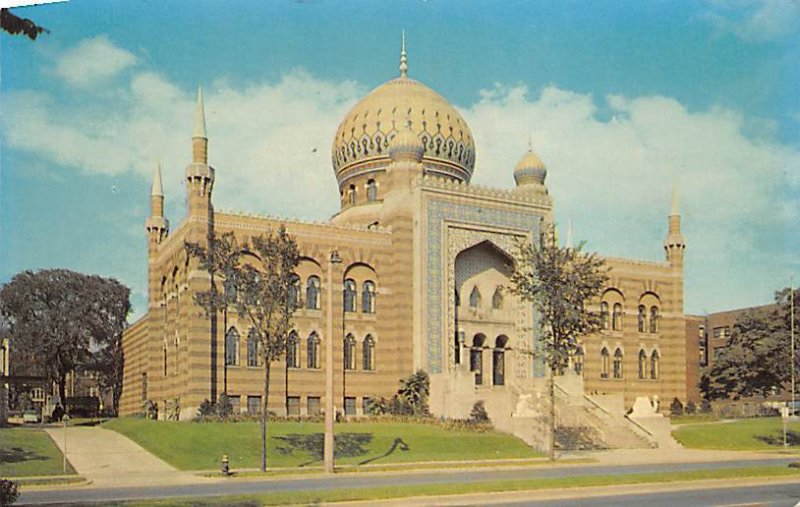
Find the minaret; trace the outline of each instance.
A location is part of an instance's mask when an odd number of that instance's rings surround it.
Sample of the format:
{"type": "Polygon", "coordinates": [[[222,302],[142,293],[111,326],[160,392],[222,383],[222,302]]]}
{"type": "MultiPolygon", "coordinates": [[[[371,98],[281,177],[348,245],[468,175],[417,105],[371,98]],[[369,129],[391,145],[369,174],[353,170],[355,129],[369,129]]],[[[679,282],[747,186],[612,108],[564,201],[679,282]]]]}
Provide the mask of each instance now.
{"type": "Polygon", "coordinates": [[[157,245],[168,235],[169,223],[164,216],[164,197],[162,185],[161,170],[161,165],[159,161],[154,174],[151,192],[151,214],[148,218],[145,225],[148,233],[148,238],[151,245],[157,245]]]}
{"type": "Polygon", "coordinates": [[[671,209],[668,219],[669,226],[667,235],[664,241],[664,246],[666,255],[666,259],[673,267],[682,269],[684,260],[685,240],[681,232],[681,217],[679,209],[678,194],[677,188],[673,185],[671,209]]]}
{"type": "Polygon", "coordinates": [[[201,216],[209,218],[211,209],[211,196],[214,180],[214,169],[208,165],[208,140],[206,130],[203,100],[202,89],[198,87],[195,111],[194,125],[192,133],[192,163],[186,167],[187,198],[188,202],[187,210],[188,216],[201,216]]]}

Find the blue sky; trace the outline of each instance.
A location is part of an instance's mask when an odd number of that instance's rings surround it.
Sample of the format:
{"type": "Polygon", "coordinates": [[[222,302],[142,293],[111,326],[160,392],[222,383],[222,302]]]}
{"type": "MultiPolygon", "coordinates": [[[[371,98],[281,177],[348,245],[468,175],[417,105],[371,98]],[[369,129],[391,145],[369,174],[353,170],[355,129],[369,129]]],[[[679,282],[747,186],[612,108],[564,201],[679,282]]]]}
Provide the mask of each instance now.
{"type": "Polygon", "coordinates": [[[549,169],[548,181],[560,225],[572,220],[575,238],[588,240],[588,248],[610,256],[662,260],[671,185],[679,187],[687,247],[686,312],[701,313],[770,302],[774,289],[800,279],[800,134],[800,63],[800,3],[790,0],[489,2],[459,1],[334,2],[329,0],[281,1],[76,1],[15,9],[51,31],[36,41],[0,35],[0,282],[23,269],[62,267],[113,276],[131,286],[136,314],[145,311],[146,247],[143,224],[149,210],[149,187],[157,159],[163,164],[167,216],[175,227],[184,216],[183,168],[189,160],[193,94],[198,84],[205,89],[211,163],[217,168],[216,208],[321,220],[336,212],[338,198],[328,150],[339,120],[361,96],[397,74],[400,30],[408,31],[409,75],[435,89],[462,110],[477,140],[476,184],[511,187],[513,166],[525,151],[529,137],[549,169]]]}

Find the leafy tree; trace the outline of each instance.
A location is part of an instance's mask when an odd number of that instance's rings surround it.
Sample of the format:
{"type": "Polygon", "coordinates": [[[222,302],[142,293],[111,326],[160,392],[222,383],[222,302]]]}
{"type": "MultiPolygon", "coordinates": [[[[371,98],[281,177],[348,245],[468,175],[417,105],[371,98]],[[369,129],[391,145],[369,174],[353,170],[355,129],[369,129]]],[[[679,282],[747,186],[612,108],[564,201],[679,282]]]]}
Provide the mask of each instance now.
{"type": "Polygon", "coordinates": [[[295,276],[294,272],[299,262],[299,251],[296,243],[282,224],[277,231],[253,237],[248,245],[239,245],[232,233],[227,233],[217,238],[209,235],[209,248],[190,244],[186,244],[187,252],[201,260],[201,264],[212,273],[212,283],[210,289],[195,296],[196,302],[212,314],[221,309],[234,308],[239,318],[248,322],[252,334],[257,341],[259,358],[264,368],[261,411],[261,470],[266,471],[266,431],[271,365],[285,353],[287,337],[292,328],[291,319],[297,303],[296,298],[290,297],[295,276]],[[255,265],[242,264],[242,253],[245,249],[255,254],[255,265]],[[222,293],[217,286],[215,274],[221,275],[224,280],[222,293]]]}
{"type": "MultiPolygon", "coordinates": [[[[735,323],[728,345],[722,351],[711,368],[704,372],[700,382],[700,388],[706,399],[732,398],[737,399],[754,395],[767,396],[782,386],[791,382],[790,289],[783,289],[775,293],[776,307],[768,312],[749,311],[740,316],[735,323]]],[[[796,290],[794,299],[795,309],[795,320],[800,310],[800,290],[796,290]]],[[[800,363],[796,354],[794,359],[796,371],[800,373],[800,363]]]]}
{"type": "MultiPolygon", "coordinates": [[[[121,353],[118,348],[130,308],[129,289],[117,281],[93,275],[86,275],[63,269],[20,272],[0,289],[0,312],[8,322],[12,346],[22,354],[35,358],[37,365],[49,380],[57,384],[62,404],[65,400],[66,374],[76,370],[96,370],[104,375],[117,369],[121,363],[121,353]],[[110,357],[119,362],[109,365],[110,357]]],[[[121,369],[108,377],[115,390],[115,404],[118,402],[121,369]]]]}
{"type": "Polygon", "coordinates": [[[550,399],[550,457],[554,460],[555,442],[555,402],[554,379],[556,373],[566,369],[570,357],[578,351],[580,337],[599,331],[601,322],[600,314],[587,310],[586,305],[599,294],[607,280],[607,272],[604,261],[592,253],[583,253],[584,242],[575,247],[558,247],[555,237],[555,228],[550,226],[542,230],[537,244],[520,244],[511,279],[511,291],[523,300],[532,302],[540,317],[539,324],[542,339],[545,344],[545,359],[550,371],[549,391],[550,399]]]}
{"type": "Polygon", "coordinates": [[[0,9],[0,29],[12,35],[24,34],[32,40],[35,40],[42,32],[49,33],[46,29],[37,25],[29,19],[18,17],[6,8],[0,9]]]}

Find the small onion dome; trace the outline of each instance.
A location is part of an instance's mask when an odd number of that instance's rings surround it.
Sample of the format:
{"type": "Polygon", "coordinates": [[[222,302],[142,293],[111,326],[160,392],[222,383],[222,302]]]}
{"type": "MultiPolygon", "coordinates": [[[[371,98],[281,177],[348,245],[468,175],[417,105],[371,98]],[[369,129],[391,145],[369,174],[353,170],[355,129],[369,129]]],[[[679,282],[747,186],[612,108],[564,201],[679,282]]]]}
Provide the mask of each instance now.
{"type": "Polygon", "coordinates": [[[514,172],[514,178],[517,186],[533,184],[538,184],[543,185],[547,174],[547,170],[544,164],[538,156],[530,149],[516,165],[514,172]]]}
{"type": "Polygon", "coordinates": [[[421,161],[425,149],[420,139],[414,133],[411,129],[410,124],[407,123],[405,127],[400,130],[389,142],[388,152],[391,159],[396,160],[404,158],[409,158],[417,162],[421,161]]]}

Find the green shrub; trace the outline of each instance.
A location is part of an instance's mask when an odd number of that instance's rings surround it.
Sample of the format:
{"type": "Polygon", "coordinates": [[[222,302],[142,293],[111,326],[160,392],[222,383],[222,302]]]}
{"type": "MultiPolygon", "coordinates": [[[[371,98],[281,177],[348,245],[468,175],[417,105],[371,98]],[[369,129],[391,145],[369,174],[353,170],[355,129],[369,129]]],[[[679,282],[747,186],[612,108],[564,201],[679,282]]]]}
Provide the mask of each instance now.
{"type": "Polygon", "coordinates": [[[684,411],[684,407],[681,401],[676,397],[675,397],[672,402],[670,406],[670,412],[672,416],[679,416],[683,415],[684,411]]]}
{"type": "Polygon", "coordinates": [[[482,400],[478,400],[473,406],[471,411],[469,421],[476,423],[490,423],[490,419],[487,413],[482,400]]]}
{"type": "Polygon", "coordinates": [[[685,413],[688,415],[694,415],[697,411],[696,405],[693,401],[689,401],[686,405],[685,409],[685,413]]]}
{"type": "Polygon", "coordinates": [[[700,413],[707,414],[712,412],[712,406],[709,400],[705,399],[703,399],[701,403],[700,409],[700,413]]]}
{"type": "Polygon", "coordinates": [[[4,507],[9,506],[16,502],[18,495],[18,488],[16,483],[12,481],[4,479],[0,479],[0,506],[4,507]]]}

